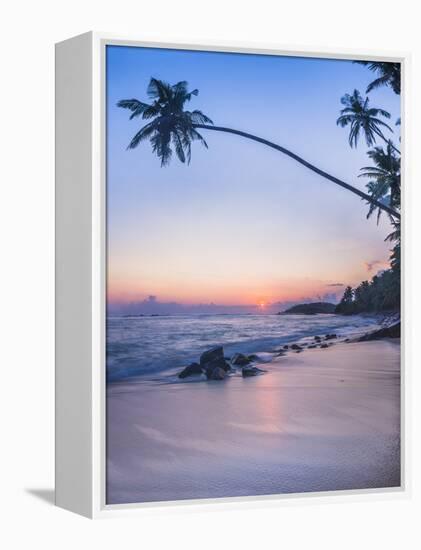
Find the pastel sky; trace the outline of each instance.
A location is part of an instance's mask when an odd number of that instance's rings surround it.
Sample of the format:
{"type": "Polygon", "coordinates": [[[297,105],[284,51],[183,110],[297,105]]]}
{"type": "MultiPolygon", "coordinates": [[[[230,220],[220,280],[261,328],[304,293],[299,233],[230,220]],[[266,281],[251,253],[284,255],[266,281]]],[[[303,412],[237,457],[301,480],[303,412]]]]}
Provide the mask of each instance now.
{"type": "MultiPolygon", "coordinates": [[[[244,130],[283,145],[326,171],[362,189],[366,182],[357,176],[361,167],[369,164],[364,141],[356,150],[348,146],[348,130],[336,126],[341,96],[357,88],[363,93],[373,76],[367,68],[350,61],[109,46],[107,52],[108,297],[110,304],[139,301],[156,294],[159,301],[184,303],[253,304],[323,297],[327,293],[343,294],[343,285],[354,285],[370,277],[387,265],[390,245],[383,240],[389,231],[389,224],[385,216],[377,226],[375,217],[366,221],[367,205],[356,196],[320,177],[276,151],[237,136],[203,130],[209,150],[194,142],[191,165],[183,165],[175,157],[168,167],[162,168],[149,143],[144,141],[135,151],[125,149],[142,122],[139,118],[129,121],[129,112],[116,106],[117,101],[134,97],[147,102],[146,88],[151,76],[174,83],[184,79],[200,91],[187,108],[199,108],[218,125],[244,130]]],[[[400,113],[400,99],[387,87],[370,94],[371,103],[392,113],[392,128],[400,113]]]]}

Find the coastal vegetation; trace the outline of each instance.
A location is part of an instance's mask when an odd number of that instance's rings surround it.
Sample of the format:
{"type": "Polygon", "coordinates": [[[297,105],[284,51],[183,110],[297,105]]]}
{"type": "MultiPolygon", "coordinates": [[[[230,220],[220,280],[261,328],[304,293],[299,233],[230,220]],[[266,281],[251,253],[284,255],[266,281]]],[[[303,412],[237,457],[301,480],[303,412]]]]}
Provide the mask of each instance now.
{"type": "MultiPolygon", "coordinates": [[[[390,115],[387,111],[377,108],[370,108],[368,96],[365,100],[357,89],[351,94],[347,94],[340,100],[344,106],[336,123],[342,127],[350,126],[349,143],[351,147],[356,147],[362,132],[368,146],[374,146],[378,137],[385,142],[385,146],[375,146],[366,153],[372,164],[361,168],[359,177],[368,178],[367,190],[371,197],[384,204],[388,204],[394,211],[401,212],[401,156],[400,151],[391,140],[383,134],[383,129],[393,132],[392,128],[377,117],[390,119],[390,115]]],[[[400,311],[400,291],[401,277],[400,273],[401,241],[400,218],[388,214],[392,229],[384,240],[393,243],[390,258],[390,268],[377,273],[370,281],[364,281],[355,288],[347,287],[340,302],[334,312],[347,315],[367,312],[377,312],[400,311]]],[[[364,65],[377,74],[377,78],[368,85],[366,94],[382,86],[390,87],[395,94],[401,94],[400,63],[371,62],[359,61],[355,62],[364,65]]],[[[377,224],[383,211],[371,201],[367,218],[377,211],[377,224]]],[[[400,117],[395,124],[400,126],[400,117]]]]}
{"type": "Polygon", "coordinates": [[[345,314],[347,315],[368,312],[389,312],[399,310],[400,304],[400,275],[399,271],[392,268],[376,275],[369,281],[364,281],[354,289],[349,286],[346,288],[344,294],[340,303],[336,306],[335,313],[345,314]]]}
{"type": "Polygon", "coordinates": [[[331,314],[335,312],[335,304],[330,303],[326,302],[315,302],[311,303],[305,303],[296,305],[289,308],[282,313],[285,314],[303,314],[307,315],[322,314],[331,314]]]}

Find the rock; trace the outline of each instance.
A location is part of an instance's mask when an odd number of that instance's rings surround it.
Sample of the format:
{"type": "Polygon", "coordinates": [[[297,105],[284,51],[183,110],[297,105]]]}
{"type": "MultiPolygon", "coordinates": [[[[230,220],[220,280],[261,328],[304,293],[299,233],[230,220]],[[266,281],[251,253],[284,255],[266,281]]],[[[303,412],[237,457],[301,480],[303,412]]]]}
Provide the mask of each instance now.
{"type": "Polygon", "coordinates": [[[205,373],[208,379],[215,379],[217,378],[213,378],[213,373],[215,369],[220,369],[224,371],[224,373],[233,372],[235,372],[230,366],[229,364],[224,362],[223,364],[219,365],[210,365],[205,371],[205,373]]]}
{"type": "Polygon", "coordinates": [[[199,364],[194,362],[189,365],[182,370],[178,375],[178,377],[182,379],[193,375],[202,374],[202,368],[199,364]]]}
{"type": "Polygon", "coordinates": [[[226,371],[223,368],[219,367],[215,367],[211,372],[209,377],[208,375],[208,379],[213,380],[222,380],[224,379],[226,375],[226,371]]]}
{"type": "Polygon", "coordinates": [[[324,343],[322,344],[321,344],[320,348],[325,349],[329,347],[328,344],[324,343]]]}
{"type": "Polygon", "coordinates": [[[292,344],[291,347],[292,350],[300,350],[302,349],[300,345],[296,344],[292,344]]]}
{"type": "Polygon", "coordinates": [[[313,344],[311,345],[310,346],[309,344],[308,349],[312,349],[317,348],[317,345],[313,344]]]}
{"type": "Polygon", "coordinates": [[[222,346],[219,346],[206,351],[201,355],[200,360],[200,366],[205,372],[208,379],[212,379],[212,374],[215,368],[220,368],[226,372],[230,370],[230,366],[225,360],[222,346]]]}
{"type": "Polygon", "coordinates": [[[325,340],[327,340],[336,339],[337,337],[337,335],[335,334],[328,334],[325,336],[325,340]]]}
{"type": "Polygon", "coordinates": [[[242,376],[244,377],[248,377],[255,376],[266,371],[263,371],[263,370],[256,367],[248,366],[242,368],[242,376]]]}
{"type": "Polygon", "coordinates": [[[231,360],[231,364],[238,366],[243,366],[247,365],[252,361],[246,355],[239,353],[235,353],[231,360]]]}
{"type": "Polygon", "coordinates": [[[254,354],[252,354],[248,356],[248,359],[251,361],[259,361],[259,359],[258,355],[254,354]]]}
{"type": "Polygon", "coordinates": [[[202,353],[200,357],[200,366],[205,367],[210,363],[220,360],[224,360],[223,346],[218,346],[213,348],[212,348],[202,353]]]}
{"type": "Polygon", "coordinates": [[[289,348],[289,346],[288,345],[284,345],[283,348],[284,350],[288,350],[289,348]]]}
{"type": "Polygon", "coordinates": [[[400,338],[401,332],[401,325],[400,321],[389,326],[370,333],[364,335],[358,339],[359,342],[375,340],[385,338],[400,338]]]}
{"type": "Polygon", "coordinates": [[[319,336],[315,336],[314,339],[316,342],[320,342],[321,341],[321,337],[319,336]]]}

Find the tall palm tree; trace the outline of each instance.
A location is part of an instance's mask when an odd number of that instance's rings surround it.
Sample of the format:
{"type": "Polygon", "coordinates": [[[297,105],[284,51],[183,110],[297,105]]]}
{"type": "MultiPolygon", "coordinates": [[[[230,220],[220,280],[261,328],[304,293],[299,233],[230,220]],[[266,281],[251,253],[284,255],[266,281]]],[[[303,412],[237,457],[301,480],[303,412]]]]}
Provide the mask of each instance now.
{"type": "Polygon", "coordinates": [[[356,88],[352,94],[346,94],[341,98],[341,102],[344,107],[340,112],[340,115],[337,120],[337,125],[343,127],[350,126],[349,143],[351,147],[356,147],[361,134],[363,133],[368,146],[373,146],[376,142],[376,136],[381,138],[385,143],[390,144],[395,151],[400,154],[400,151],[384,135],[381,128],[386,128],[392,132],[394,131],[378,116],[390,119],[390,114],[381,108],[369,107],[369,97],[363,98],[356,88]]]}
{"type": "Polygon", "coordinates": [[[371,82],[367,88],[366,93],[369,93],[373,90],[382,86],[390,86],[394,92],[399,95],[401,90],[401,63],[385,62],[355,61],[355,63],[367,66],[369,70],[377,74],[378,76],[375,80],[371,82]]]}
{"type": "Polygon", "coordinates": [[[143,140],[150,139],[153,150],[161,160],[161,165],[165,166],[171,159],[173,147],[180,161],[189,163],[191,156],[191,142],[197,140],[207,147],[206,141],[197,130],[202,129],[233,134],[249,139],[268,146],[290,157],[317,174],[350,191],[396,218],[400,219],[400,214],[389,206],[384,204],[360,190],[318,168],[287,149],[270,141],[242,131],[214,125],[211,119],[198,110],[190,111],[184,110],[184,105],[191,100],[192,96],[198,96],[198,89],[188,93],[186,81],[171,85],[152,77],[146,92],[153,103],[148,104],[135,99],[122,100],[117,103],[119,107],[127,109],[132,112],[130,119],[140,116],[145,120],[151,120],[138,131],[129,144],[128,149],[134,149],[143,140]]]}
{"type": "MultiPolygon", "coordinates": [[[[394,153],[389,143],[385,151],[382,147],[376,147],[367,153],[375,165],[361,168],[361,173],[359,177],[364,177],[372,179],[367,185],[370,196],[383,203],[387,204],[395,210],[399,210],[400,206],[400,161],[394,153]]],[[[377,207],[371,202],[370,207],[367,217],[370,217],[377,207]]],[[[377,220],[379,220],[382,210],[378,209],[378,215],[377,220]]]]}

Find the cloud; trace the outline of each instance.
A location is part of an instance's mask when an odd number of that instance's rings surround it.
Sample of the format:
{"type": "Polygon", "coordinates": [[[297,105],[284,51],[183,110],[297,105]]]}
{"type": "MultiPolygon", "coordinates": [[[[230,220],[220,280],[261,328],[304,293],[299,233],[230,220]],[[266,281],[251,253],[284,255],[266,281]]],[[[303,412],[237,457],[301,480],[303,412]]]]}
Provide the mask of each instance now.
{"type": "Polygon", "coordinates": [[[364,262],[365,267],[368,273],[372,272],[375,268],[384,268],[388,266],[387,262],[380,260],[371,260],[373,261],[364,262]]]}
{"type": "Polygon", "coordinates": [[[341,287],[345,286],[344,283],[329,283],[331,284],[326,284],[327,287],[341,287]]]}

